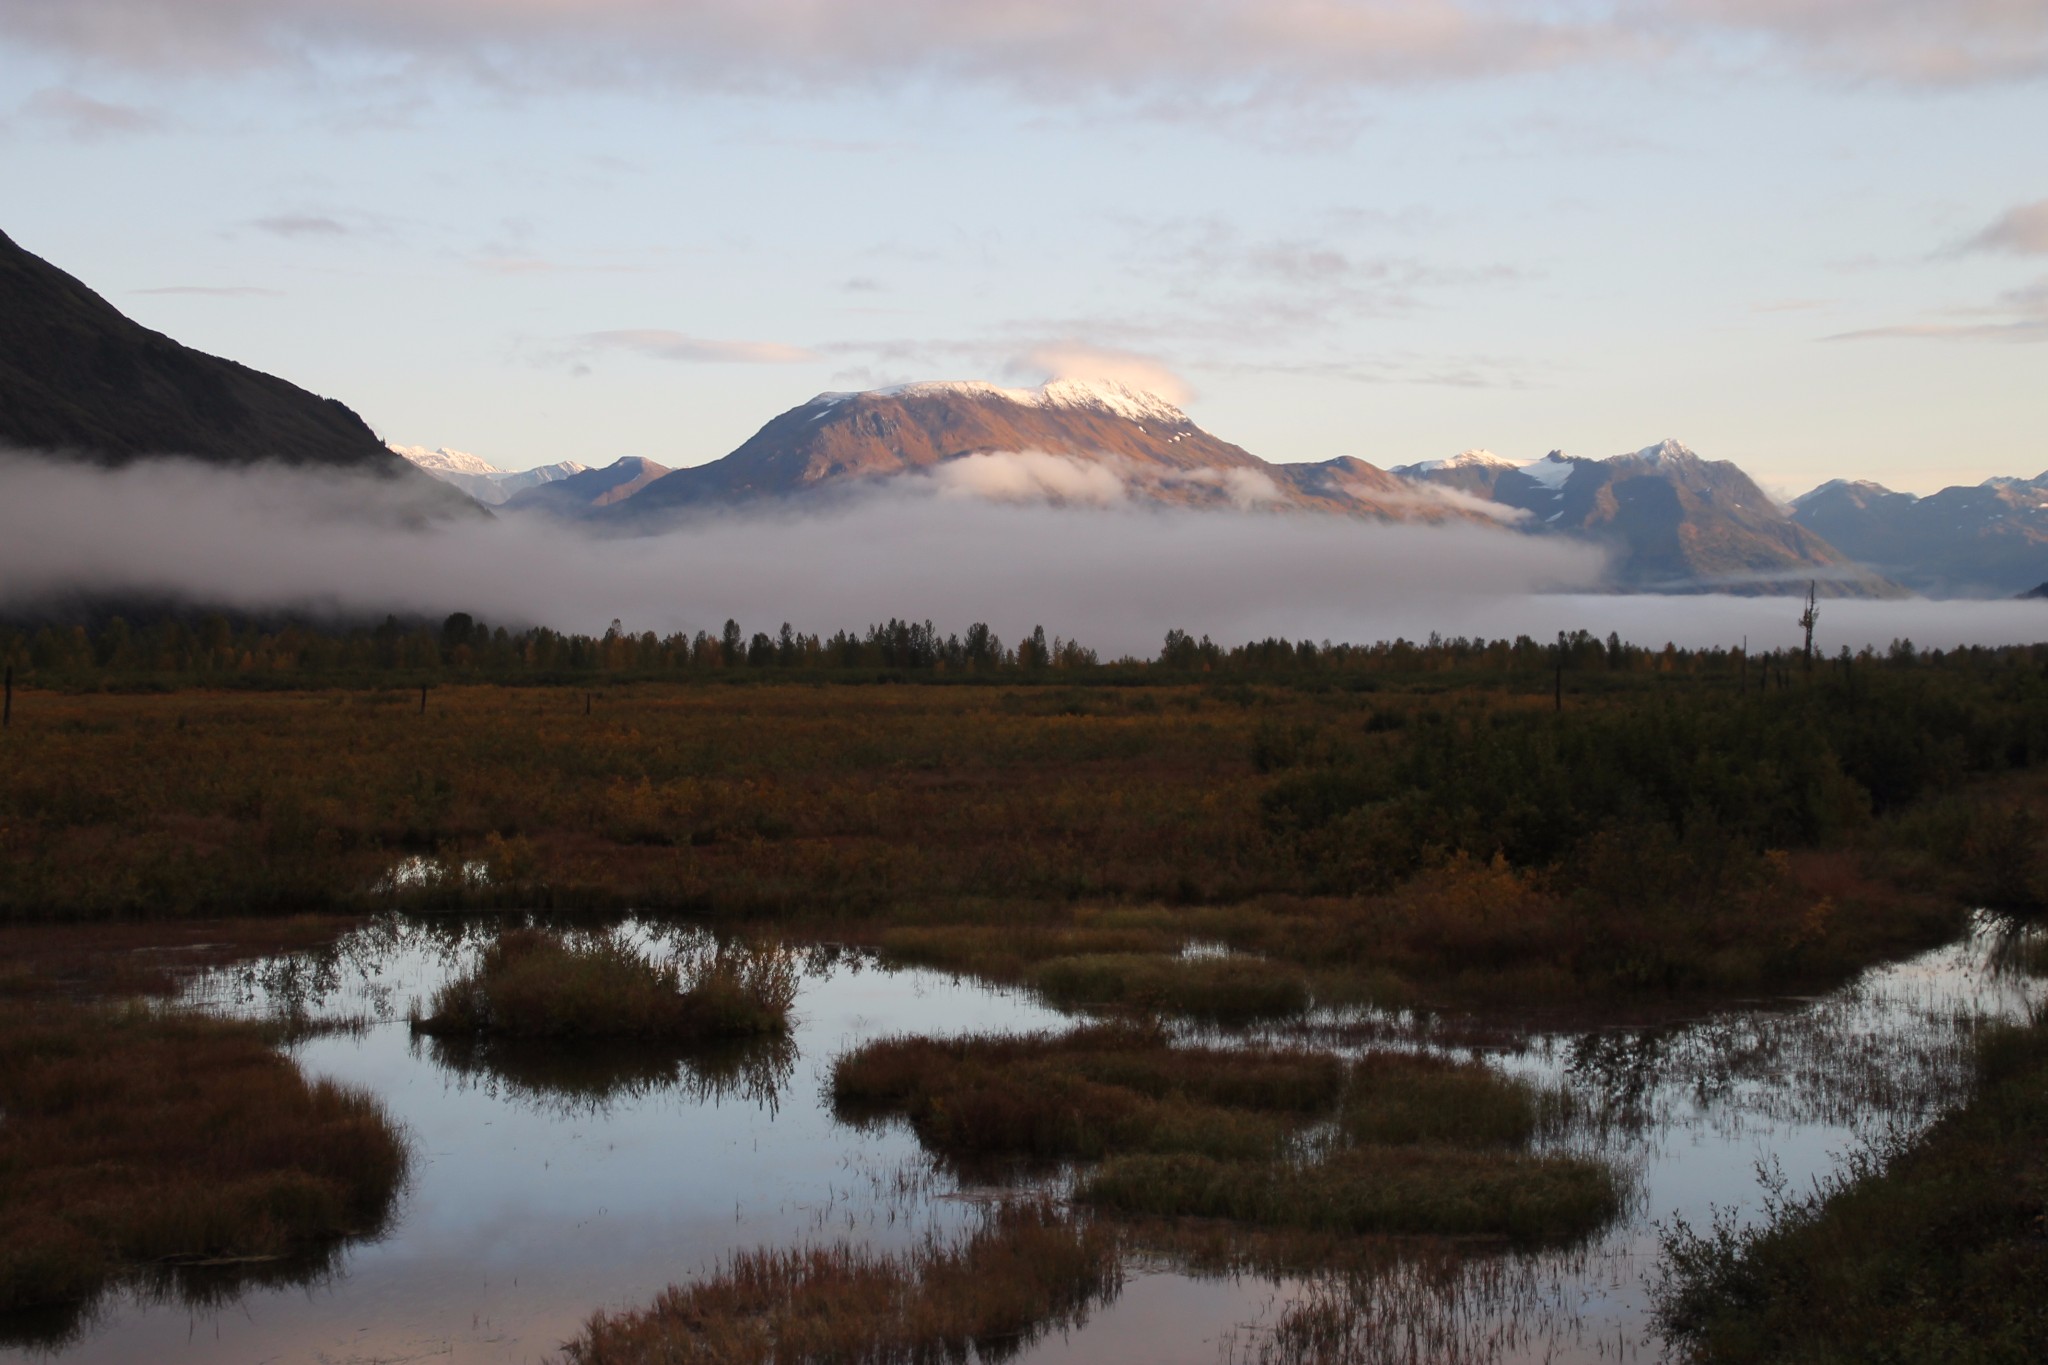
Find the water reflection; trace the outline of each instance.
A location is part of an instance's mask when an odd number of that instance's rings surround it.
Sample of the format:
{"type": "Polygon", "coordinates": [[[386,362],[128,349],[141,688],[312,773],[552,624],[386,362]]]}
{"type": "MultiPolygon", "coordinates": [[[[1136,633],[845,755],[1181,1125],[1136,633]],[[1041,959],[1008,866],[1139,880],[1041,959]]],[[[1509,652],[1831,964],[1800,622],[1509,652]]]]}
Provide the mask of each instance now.
{"type": "Polygon", "coordinates": [[[780,1037],[687,1048],[633,1040],[595,1045],[571,1041],[414,1036],[413,1055],[424,1055],[462,1085],[474,1085],[485,1094],[556,1112],[599,1115],[616,1105],[671,1091],[690,1103],[746,1102],[774,1112],[795,1071],[798,1052],[793,1041],[780,1037]]]}
{"type": "MultiPolygon", "coordinates": [[[[310,1071],[373,1089],[418,1139],[419,1175],[390,1235],[315,1267],[223,1267],[215,1298],[147,1286],[33,1351],[72,1362],[439,1358],[520,1363],[550,1356],[594,1308],[644,1305],[667,1284],[697,1280],[746,1248],[801,1245],[823,1236],[889,1250],[969,1227],[986,1173],[948,1169],[929,1159],[902,1123],[857,1129],[835,1122],[824,1082],[834,1056],[875,1036],[1064,1029],[1072,1023],[1027,995],[931,972],[882,968],[867,952],[822,946],[806,952],[793,1039],[725,1055],[410,1039],[404,1015],[510,922],[585,932],[616,929],[655,953],[707,942],[703,928],[660,920],[391,918],[319,950],[201,976],[187,999],[217,1009],[301,1020],[297,1055],[310,1071]]],[[[1757,1162],[1775,1158],[1795,1186],[1834,1170],[1871,1129],[1915,1130],[1964,1097],[1974,1036],[1989,1022],[2024,1017],[2043,1000],[2043,983],[2018,970],[2039,947],[1987,917],[1961,943],[1879,970],[1824,998],[1733,1005],[1677,1020],[1565,1027],[1502,1013],[1470,1018],[1356,1011],[1250,1032],[1181,1027],[1177,1037],[1305,1042],[1346,1053],[1388,1045],[1475,1056],[1569,1092],[1572,1112],[1545,1144],[1601,1155],[1630,1171],[1635,1191],[1627,1217],[1587,1248],[1522,1254],[1491,1245],[1351,1242],[1342,1249],[1263,1244],[1213,1230],[1129,1231],[1132,1273],[1117,1299],[1024,1351],[1028,1362],[1564,1361],[1657,1358],[1643,1281],[1656,1259],[1652,1221],[1680,1215],[1701,1226],[1713,1207],[1755,1206],[1757,1162]]],[[[1024,1184],[1062,1189],[1068,1172],[1030,1174],[1024,1184]]]]}

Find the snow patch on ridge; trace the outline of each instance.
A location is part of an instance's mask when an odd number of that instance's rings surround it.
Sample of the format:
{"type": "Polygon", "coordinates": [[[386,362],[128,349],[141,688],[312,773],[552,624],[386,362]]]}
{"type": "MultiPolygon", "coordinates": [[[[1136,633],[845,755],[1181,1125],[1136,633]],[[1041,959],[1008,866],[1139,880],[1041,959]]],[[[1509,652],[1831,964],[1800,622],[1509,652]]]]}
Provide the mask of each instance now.
{"type": "MultiPolygon", "coordinates": [[[[984,381],[925,381],[860,392],[825,392],[814,397],[803,407],[830,410],[856,398],[873,397],[908,399],[952,396],[1001,401],[1037,408],[1096,409],[1139,423],[1156,422],[1172,425],[1190,424],[1185,412],[1158,395],[1110,380],[1054,379],[1036,388],[1008,388],[984,381]]],[[[825,415],[822,411],[810,418],[814,421],[825,415]]]]}
{"type": "Polygon", "coordinates": [[[1519,472],[1548,489],[1559,491],[1583,461],[1554,452],[1541,459],[1519,467],[1519,472]]]}
{"type": "Polygon", "coordinates": [[[1428,460],[1396,467],[1392,472],[1399,474],[1420,474],[1467,468],[1509,469],[1524,468],[1529,462],[1505,459],[1486,449],[1474,448],[1445,459],[1428,460]]]}

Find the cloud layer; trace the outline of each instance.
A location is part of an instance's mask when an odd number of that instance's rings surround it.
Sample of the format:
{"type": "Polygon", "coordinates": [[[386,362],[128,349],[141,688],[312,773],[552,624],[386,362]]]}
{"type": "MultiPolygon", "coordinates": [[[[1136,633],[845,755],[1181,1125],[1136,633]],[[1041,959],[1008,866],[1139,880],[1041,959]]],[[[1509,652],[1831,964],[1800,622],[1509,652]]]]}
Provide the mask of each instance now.
{"type": "MultiPolygon", "coordinates": [[[[911,493],[840,506],[827,514],[712,518],[653,538],[597,539],[557,524],[506,519],[418,527],[419,506],[401,482],[291,470],[228,470],[168,460],[113,471],[0,455],[0,611],[61,594],[143,592],[248,608],[476,614],[496,624],[540,623],[596,633],[615,616],[637,631],[714,630],[730,615],[752,631],[788,621],[809,632],[863,627],[895,615],[930,619],[951,631],[984,619],[1009,639],[1037,624],[1111,654],[1150,655],[1170,627],[1232,643],[1269,636],[1365,641],[1441,633],[1545,638],[1582,628],[1647,644],[1789,646],[1797,642],[1796,605],[1771,599],[1571,595],[1596,581],[1603,565],[1589,546],[1462,527],[1378,526],[1330,518],[1116,509],[1063,511],[911,493]]],[[[1923,646],[2048,640],[2048,606],[2034,602],[1837,602],[1824,605],[1820,638],[1827,650],[1910,637],[1923,646]]]]}
{"type": "MultiPolygon", "coordinates": [[[[473,613],[498,623],[532,622],[596,632],[616,616],[638,630],[716,629],[729,615],[756,629],[788,622],[823,633],[908,615],[956,629],[983,619],[1007,637],[1038,623],[1107,652],[1151,652],[1169,627],[1231,639],[1278,635],[1374,639],[1396,628],[1427,630],[1483,601],[1596,583],[1604,564],[1590,547],[1471,529],[1372,525],[1331,517],[1172,512],[1114,506],[1118,489],[1093,489],[1109,507],[1057,509],[986,501],[987,487],[948,487],[933,481],[813,515],[715,516],[656,537],[602,539],[547,521],[458,522],[422,530],[403,483],[279,469],[233,471],[170,460],[111,471],[21,458],[1,460],[0,609],[60,594],[162,593],[247,607],[473,613]]],[[[975,468],[973,482],[1007,479],[1029,495],[1052,483],[1081,503],[1055,456],[975,468]]]]}
{"type": "Polygon", "coordinates": [[[130,66],[212,71],[367,54],[508,76],[541,74],[592,82],[637,75],[739,86],[766,84],[848,85],[920,76],[990,80],[1037,91],[1087,89],[1126,93],[1197,87],[1313,91],[1349,85],[1476,77],[1687,52],[1745,64],[1784,60],[1854,76],[1933,84],[2033,77],[2048,69],[2048,5],[2041,0],[1569,0],[1540,6],[1509,0],[1119,0],[702,0],[13,0],[0,7],[0,32],[76,55],[130,66]]]}

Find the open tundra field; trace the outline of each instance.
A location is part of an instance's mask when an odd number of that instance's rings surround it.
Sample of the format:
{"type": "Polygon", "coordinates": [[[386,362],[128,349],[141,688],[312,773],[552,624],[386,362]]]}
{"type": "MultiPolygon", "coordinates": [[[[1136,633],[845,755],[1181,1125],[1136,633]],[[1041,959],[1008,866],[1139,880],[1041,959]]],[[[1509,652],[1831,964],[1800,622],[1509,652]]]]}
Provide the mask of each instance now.
{"type": "MultiPolygon", "coordinates": [[[[2041,953],[2026,925],[2048,889],[2048,676],[2032,649],[1819,662],[1667,653],[1642,666],[1503,670],[1483,655],[1399,669],[1060,667],[905,681],[765,669],[514,686],[392,674],[295,689],[120,688],[119,676],[18,689],[0,745],[0,1075],[9,1238],[0,1266],[0,1340],[65,1359],[383,1358],[442,1341],[463,1360],[1492,1359],[1751,1347],[1785,1309],[1744,1287],[1831,1244],[1813,1205],[1760,1202],[1749,1158],[1764,1140],[1793,1178],[1872,1194],[1920,1133],[1996,1075],[2002,1109],[1934,1141],[2033,1141],[2032,1071],[1974,1060],[1984,1026],[2029,1027],[2041,953]],[[79,1111],[64,1059],[90,1055],[95,1110],[79,1111]],[[1892,1145],[1854,1155],[1873,1124],[1892,1145]]],[[[1959,1270],[1958,1301],[1996,1300],[2039,1268],[2007,1239],[2040,1193],[2031,1178],[1977,1194],[1970,1224],[1990,1286],[1959,1270]]],[[[1798,1283],[1869,1295],[1882,1269],[1798,1283]]],[[[1995,1339],[2033,1349],[2040,1324],[2018,1316],[1995,1339]]]]}

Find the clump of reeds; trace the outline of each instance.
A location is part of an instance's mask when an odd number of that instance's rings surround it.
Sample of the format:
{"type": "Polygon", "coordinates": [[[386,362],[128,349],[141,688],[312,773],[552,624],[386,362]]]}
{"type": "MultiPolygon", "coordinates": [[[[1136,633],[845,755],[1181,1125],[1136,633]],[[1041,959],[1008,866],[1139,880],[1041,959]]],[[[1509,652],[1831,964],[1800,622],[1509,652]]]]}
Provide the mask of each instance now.
{"type": "Polygon", "coordinates": [[[1341,1151],[1314,1163],[1222,1161],[1194,1154],[1132,1155],[1107,1161],[1083,1183],[1080,1198],[1098,1208],[1116,1213],[1227,1219],[1249,1224],[1348,1234],[1492,1235],[1525,1242],[1572,1240],[1598,1229],[1620,1212],[1622,1193],[1615,1174],[1602,1163],[1575,1157],[1442,1147],[1369,1145],[1341,1151]]]}
{"type": "Polygon", "coordinates": [[[385,1220],[407,1169],[406,1144],[371,1096],[327,1081],[310,1082],[272,1046],[273,1032],[261,1025],[183,1015],[141,1006],[107,1008],[47,1003],[0,1009],[0,1310],[89,1301],[113,1281],[169,1264],[230,1259],[273,1260],[346,1234],[373,1232],[385,1220]]]}
{"type": "Polygon", "coordinates": [[[1197,1151],[1219,1156],[1251,1157],[1275,1153],[1292,1130],[1335,1104],[1346,1070],[1336,1058],[1292,1049],[1175,1048],[1159,1029],[1113,1024],[1059,1035],[985,1035],[948,1039],[900,1037],[874,1041],[836,1060],[831,1083],[836,1108],[848,1120],[903,1114],[927,1146],[947,1156],[1095,1157],[1118,1151],[1197,1151]]]}
{"type": "Polygon", "coordinates": [[[767,1365],[784,1362],[824,1365],[925,1365],[926,1361],[999,1360],[1020,1352],[1044,1332],[1081,1323],[1092,1305],[1112,1299],[1122,1286],[1115,1238],[1099,1226],[1065,1217],[1047,1200],[1001,1204],[973,1234],[952,1242],[932,1240],[896,1256],[853,1245],[741,1252],[706,1281],[666,1289],[644,1310],[595,1314],[564,1352],[574,1365],[767,1365]]]}
{"type": "Polygon", "coordinates": [[[799,977],[794,957],[779,948],[734,942],[694,956],[665,960],[650,959],[614,933],[576,939],[535,929],[508,930],[485,949],[475,969],[444,984],[433,998],[431,1013],[412,1018],[414,1031],[428,1034],[545,1038],[640,1038],[684,1041],[786,1033],[799,977]]]}
{"type": "Polygon", "coordinates": [[[1344,1130],[1356,1142],[1384,1145],[1521,1146],[1536,1134],[1547,1110],[1557,1109],[1559,1100],[1528,1081],[1507,1077],[1482,1063],[1406,1053],[1374,1053],[1356,1063],[1340,1119],[1344,1130]]]}

